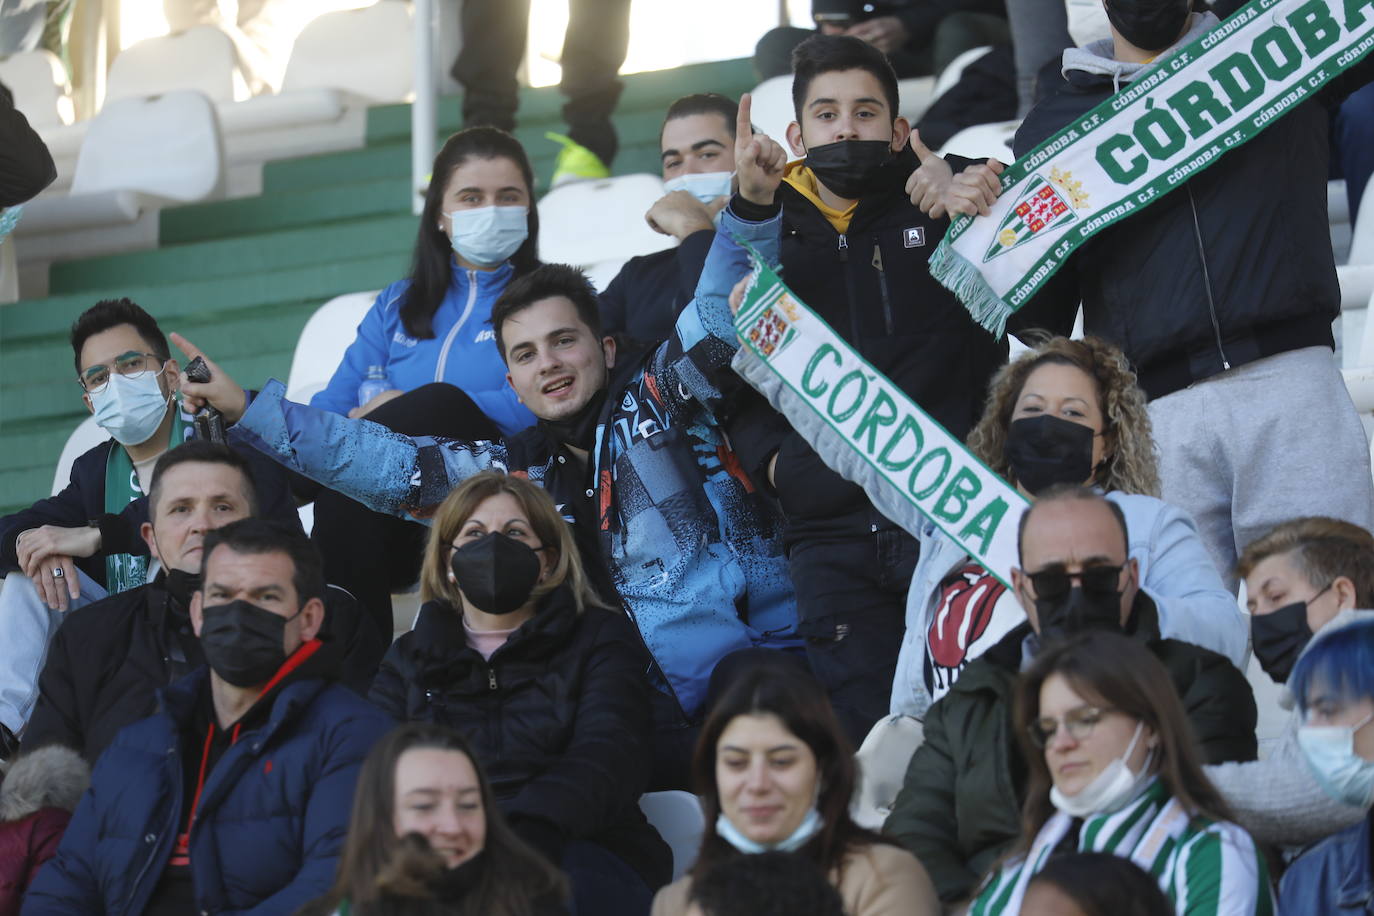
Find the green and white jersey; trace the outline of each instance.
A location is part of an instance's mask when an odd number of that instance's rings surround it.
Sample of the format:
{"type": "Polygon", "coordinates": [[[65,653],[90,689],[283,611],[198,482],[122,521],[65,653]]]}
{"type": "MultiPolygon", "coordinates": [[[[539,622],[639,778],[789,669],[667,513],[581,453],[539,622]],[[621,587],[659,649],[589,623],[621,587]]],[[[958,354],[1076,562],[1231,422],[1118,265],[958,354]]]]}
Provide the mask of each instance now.
{"type": "MultiPolygon", "coordinates": [[[[1266,864],[1251,837],[1239,825],[1191,815],[1170,793],[1162,781],[1155,779],[1137,799],[1117,812],[1084,818],[1079,833],[1077,851],[1107,853],[1127,858],[1155,877],[1181,916],[1273,916],[1275,909],[1266,864]]],[[[990,916],[1019,913],[1026,887],[1070,830],[1074,819],[1059,811],[1039,831],[1026,855],[1011,860],[986,880],[969,911],[969,916],[990,916]]]]}

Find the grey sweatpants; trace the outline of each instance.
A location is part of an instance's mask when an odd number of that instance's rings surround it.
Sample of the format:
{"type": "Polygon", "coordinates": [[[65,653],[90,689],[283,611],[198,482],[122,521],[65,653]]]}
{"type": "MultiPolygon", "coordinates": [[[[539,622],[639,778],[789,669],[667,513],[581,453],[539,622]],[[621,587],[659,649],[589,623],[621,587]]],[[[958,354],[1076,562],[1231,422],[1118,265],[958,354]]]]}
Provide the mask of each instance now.
{"type": "Polygon", "coordinates": [[[1370,453],[1363,428],[1329,348],[1310,347],[1263,358],[1150,402],[1149,408],[1159,452],[1163,499],[1191,513],[1222,575],[1233,592],[1237,585],[1235,566],[1241,549],[1280,522],[1301,516],[1328,515],[1374,530],[1374,481],[1371,477],[1370,453]]]}

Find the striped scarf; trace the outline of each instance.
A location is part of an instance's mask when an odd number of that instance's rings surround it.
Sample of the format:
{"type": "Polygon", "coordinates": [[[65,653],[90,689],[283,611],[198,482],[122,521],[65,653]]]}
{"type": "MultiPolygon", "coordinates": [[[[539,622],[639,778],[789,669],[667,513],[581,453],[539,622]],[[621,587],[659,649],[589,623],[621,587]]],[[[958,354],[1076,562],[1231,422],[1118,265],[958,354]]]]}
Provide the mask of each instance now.
{"type": "MultiPolygon", "coordinates": [[[[1274,904],[1264,861],[1250,836],[1238,825],[1190,815],[1158,778],[1134,801],[1121,810],[1084,819],[1079,836],[1077,851],[1108,853],[1129,859],[1156,879],[1181,916],[1274,916],[1274,904]]],[[[1058,811],[1039,831],[1026,855],[1012,860],[988,878],[968,911],[970,916],[1019,913],[1026,888],[1070,830],[1074,819],[1058,811]]]]}

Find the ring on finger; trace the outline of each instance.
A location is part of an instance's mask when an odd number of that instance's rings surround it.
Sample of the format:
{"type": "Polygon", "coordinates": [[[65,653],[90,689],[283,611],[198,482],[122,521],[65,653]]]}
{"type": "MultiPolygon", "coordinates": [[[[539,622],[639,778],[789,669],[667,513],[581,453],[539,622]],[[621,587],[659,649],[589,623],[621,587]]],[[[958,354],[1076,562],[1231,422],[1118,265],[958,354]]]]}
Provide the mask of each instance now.
{"type": "Polygon", "coordinates": [[[63,569],[59,566],[60,567],[54,567],[51,572],[51,576],[56,579],[60,579],[64,577],[65,574],[63,569]]]}

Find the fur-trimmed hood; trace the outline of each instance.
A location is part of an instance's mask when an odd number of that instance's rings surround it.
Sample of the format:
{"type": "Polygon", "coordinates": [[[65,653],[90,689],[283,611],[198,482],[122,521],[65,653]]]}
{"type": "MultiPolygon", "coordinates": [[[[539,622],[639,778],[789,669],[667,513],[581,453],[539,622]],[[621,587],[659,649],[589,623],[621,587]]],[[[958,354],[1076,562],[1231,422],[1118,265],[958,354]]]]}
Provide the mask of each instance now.
{"type": "Polygon", "coordinates": [[[72,812],[90,783],[90,767],[76,752],[63,746],[53,745],[20,756],[14,760],[0,785],[0,822],[16,821],[28,816],[45,807],[59,808],[72,812]]]}

